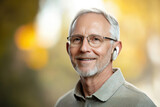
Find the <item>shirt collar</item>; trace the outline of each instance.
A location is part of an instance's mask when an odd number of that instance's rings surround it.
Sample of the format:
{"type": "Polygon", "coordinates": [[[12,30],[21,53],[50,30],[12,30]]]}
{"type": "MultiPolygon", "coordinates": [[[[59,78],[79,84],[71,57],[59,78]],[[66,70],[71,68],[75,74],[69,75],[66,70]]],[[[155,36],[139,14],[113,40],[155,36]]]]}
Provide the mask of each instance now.
{"type": "MultiPolygon", "coordinates": [[[[103,84],[101,88],[96,91],[92,96],[94,96],[101,101],[107,101],[118,89],[124,82],[125,80],[122,74],[120,69],[116,68],[112,70],[114,71],[112,72],[114,72],[110,78],[103,84]]],[[[78,98],[78,97],[84,99],[85,99],[83,95],[82,86],[80,82],[80,80],[77,84],[75,89],[74,92],[75,97],[78,98]]]]}
{"type": "Polygon", "coordinates": [[[96,91],[93,95],[99,99],[99,100],[103,101],[107,101],[118,89],[124,82],[125,80],[120,70],[121,69],[113,69],[113,73],[114,72],[112,76],[104,83],[100,89],[96,91]]]}
{"type": "Polygon", "coordinates": [[[81,80],[79,80],[76,86],[74,91],[74,95],[77,100],[80,98],[83,98],[81,99],[85,100],[83,92],[82,85],[80,81],[81,80]]]}

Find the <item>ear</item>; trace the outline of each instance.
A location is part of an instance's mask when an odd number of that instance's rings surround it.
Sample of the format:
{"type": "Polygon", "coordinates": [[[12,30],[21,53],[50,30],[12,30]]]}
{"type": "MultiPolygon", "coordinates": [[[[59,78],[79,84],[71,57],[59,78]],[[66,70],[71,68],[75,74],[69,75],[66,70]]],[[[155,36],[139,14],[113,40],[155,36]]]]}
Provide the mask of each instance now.
{"type": "Polygon", "coordinates": [[[122,42],[121,41],[117,41],[114,46],[114,48],[118,47],[119,49],[118,56],[121,51],[122,47],[122,42]]]}
{"type": "Polygon", "coordinates": [[[116,60],[116,59],[118,56],[121,50],[122,46],[122,45],[121,41],[117,41],[119,42],[115,42],[113,46],[112,58],[111,59],[112,61],[116,60]]]}
{"type": "Polygon", "coordinates": [[[66,49],[69,56],[70,51],[69,53],[69,44],[70,46],[69,42],[66,42],[66,49]]]}

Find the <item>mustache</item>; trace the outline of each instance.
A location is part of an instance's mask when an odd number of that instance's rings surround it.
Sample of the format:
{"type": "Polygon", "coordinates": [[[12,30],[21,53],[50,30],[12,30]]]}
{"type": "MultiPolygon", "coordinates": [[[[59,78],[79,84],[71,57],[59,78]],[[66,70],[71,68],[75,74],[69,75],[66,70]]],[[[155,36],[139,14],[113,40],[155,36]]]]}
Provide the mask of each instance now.
{"type": "Polygon", "coordinates": [[[95,55],[85,54],[81,54],[74,57],[77,59],[78,58],[99,58],[95,55]]]}

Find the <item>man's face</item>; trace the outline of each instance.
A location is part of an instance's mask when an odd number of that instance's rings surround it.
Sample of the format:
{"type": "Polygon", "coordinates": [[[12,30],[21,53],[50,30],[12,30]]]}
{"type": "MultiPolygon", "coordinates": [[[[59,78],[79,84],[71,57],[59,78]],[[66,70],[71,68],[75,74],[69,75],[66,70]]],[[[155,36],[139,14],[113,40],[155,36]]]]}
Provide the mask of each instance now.
{"type": "MultiPolygon", "coordinates": [[[[99,72],[103,71],[107,66],[110,62],[111,60],[112,46],[110,41],[108,40],[104,40],[104,41],[100,46],[95,48],[90,46],[87,40],[87,38],[84,38],[82,45],[81,45],[77,47],[72,47],[68,42],[67,45],[67,49],[73,66],[78,73],[83,77],[88,77],[94,75],[99,72]]],[[[109,34],[110,26],[110,25],[106,19],[102,15],[93,13],[88,13],[79,17],[74,24],[72,30],[71,36],[76,35],[82,35],[85,37],[87,37],[89,35],[98,35],[108,37],[110,37],[110,32],[109,34]]]]}

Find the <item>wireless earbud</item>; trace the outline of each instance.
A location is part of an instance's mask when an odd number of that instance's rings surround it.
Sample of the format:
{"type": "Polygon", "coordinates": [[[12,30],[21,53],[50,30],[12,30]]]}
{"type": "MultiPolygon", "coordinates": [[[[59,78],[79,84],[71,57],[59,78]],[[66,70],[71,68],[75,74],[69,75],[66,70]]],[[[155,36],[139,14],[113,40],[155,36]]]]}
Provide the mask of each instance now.
{"type": "Polygon", "coordinates": [[[119,47],[116,47],[113,52],[112,56],[112,60],[116,60],[117,57],[119,52],[119,47]]]}

